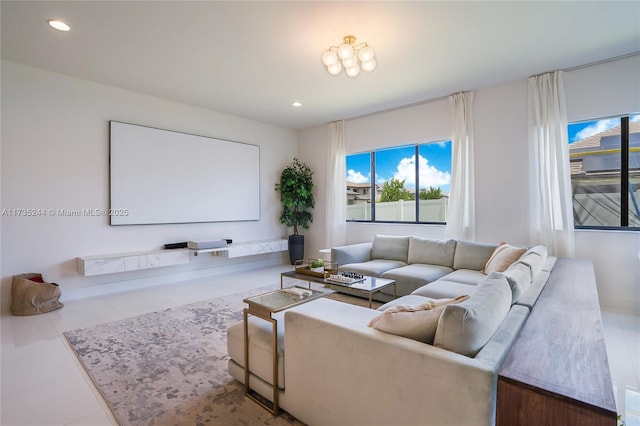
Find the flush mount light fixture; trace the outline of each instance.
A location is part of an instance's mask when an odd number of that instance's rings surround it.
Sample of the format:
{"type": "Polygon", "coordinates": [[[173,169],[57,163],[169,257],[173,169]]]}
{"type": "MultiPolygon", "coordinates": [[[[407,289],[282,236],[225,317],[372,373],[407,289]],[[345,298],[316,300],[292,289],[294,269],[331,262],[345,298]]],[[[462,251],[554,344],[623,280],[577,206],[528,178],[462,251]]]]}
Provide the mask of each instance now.
{"type": "Polygon", "coordinates": [[[298,101],[296,101],[292,103],[292,106],[295,107],[300,107],[303,105],[298,101]]]}
{"type": "Polygon", "coordinates": [[[356,38],[352,35],[348,35],[343,38],[344,43],[338,46],[332,46],[322,54],[322,61],[331,75],[338,75],[344,67],[346,74],[350,77],[355,77],[359,75],[361,69],[367,72],[373,71],[376,66],[375,53],[372,47],[368,46],[366,42],[356,44],[356,38]]]}
{"type": "Polygon", "coordinates": [[[65,23],[59,20],[56,20],[52,19],[47,21],[50,26],[57,30],[61,31],[65,31],[65,32],[70,30],[70,27],[65,23]]]}

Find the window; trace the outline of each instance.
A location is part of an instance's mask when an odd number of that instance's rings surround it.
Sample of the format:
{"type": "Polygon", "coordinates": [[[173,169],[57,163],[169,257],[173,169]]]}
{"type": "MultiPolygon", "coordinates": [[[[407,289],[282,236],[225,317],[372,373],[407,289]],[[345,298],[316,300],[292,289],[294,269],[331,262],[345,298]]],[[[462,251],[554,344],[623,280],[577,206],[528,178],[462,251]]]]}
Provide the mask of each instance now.
{"type": "Polygon", "coordinates": [[[451,159],[451,141],[386,148],[370,152],[347,155],[346,159],[347,177],[347,221],[395,222],[406,223],[446,223],[446,218],[450,185],[451,159]]]}
{"type": "Polygon", "coordinates": [[[640,228],[640,114],[623,116],[568,124],[570,166],[573,198],[574,221],[576,228],[594,228],[599,229],[622,228],[640,228]]]}

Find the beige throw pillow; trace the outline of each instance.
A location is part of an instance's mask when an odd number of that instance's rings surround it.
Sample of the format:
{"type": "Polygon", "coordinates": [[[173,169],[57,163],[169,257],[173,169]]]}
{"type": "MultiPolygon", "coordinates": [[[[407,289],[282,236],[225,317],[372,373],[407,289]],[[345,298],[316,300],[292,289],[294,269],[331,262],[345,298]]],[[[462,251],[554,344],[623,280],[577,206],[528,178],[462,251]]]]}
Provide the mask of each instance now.
{"type": "Polygon", "coordinates": [[[516,261],[526,252],[526,248],[515,247],[503,242],[496,248],[486,264],[482,272],[488,275],[494,272],[504,272],[510,265],[516,261]]]}
{"type": "Polygon", "coordinates": [[[426,343],[432,344],[435,336],[439,318],[443,310],[447,305],[461,302],[467,299],[469,295],[463,295],[452,299],[445,299],[431,300],[422,304],[414,306],[404,305],[398,305],[390,307],[369,322],[368,326],[387,333],[401,336],[426,343]]]}

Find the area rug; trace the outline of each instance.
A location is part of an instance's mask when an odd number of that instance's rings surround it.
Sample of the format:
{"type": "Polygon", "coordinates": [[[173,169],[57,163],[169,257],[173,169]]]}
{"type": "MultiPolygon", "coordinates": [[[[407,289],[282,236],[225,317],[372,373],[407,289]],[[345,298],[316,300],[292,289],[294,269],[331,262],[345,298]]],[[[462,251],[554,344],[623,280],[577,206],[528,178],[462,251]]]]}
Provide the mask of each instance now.
{"type": "Polygon", "coordinates": [[[278,287],[265,287],[248,292],[196,303],[63,333],[120,425],[288,425],[301,423],[286,413],[276,417],[245,397],[243,387],[227,373],[226,331],[228,326],[242,319],[243,299],[278,287]]]}

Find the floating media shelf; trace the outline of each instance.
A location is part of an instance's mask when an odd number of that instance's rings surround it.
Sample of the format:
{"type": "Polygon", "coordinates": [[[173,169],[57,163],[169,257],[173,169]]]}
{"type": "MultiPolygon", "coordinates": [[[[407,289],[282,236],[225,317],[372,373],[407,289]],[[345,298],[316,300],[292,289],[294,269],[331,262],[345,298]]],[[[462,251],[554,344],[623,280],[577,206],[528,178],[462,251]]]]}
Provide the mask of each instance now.
{"type": "Polygon", "coordinates": [[[167,266],[172,266],[189,263],[191,255],[196,256],[201,253],[210,253],[217,256],[232,258],[284,251],[288,250],[288,242],[285,238],[278,240],[272,240],[235,243],[223,248],[199,250],[184,249],[158,250],[81,257],[77,257],[77,271],[84,276],[90,276],[157,268],[167,266]]]}

